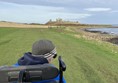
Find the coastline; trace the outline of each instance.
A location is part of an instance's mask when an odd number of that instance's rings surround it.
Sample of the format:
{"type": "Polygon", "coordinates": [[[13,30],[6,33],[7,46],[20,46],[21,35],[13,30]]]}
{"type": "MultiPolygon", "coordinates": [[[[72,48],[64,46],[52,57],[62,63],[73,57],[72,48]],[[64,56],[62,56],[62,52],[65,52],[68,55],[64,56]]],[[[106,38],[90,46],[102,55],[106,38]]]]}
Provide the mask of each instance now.
{"type": "MultiPolygon", "coordinates": [[[[85,28],[84,30],[83,28],[83,31],[88,32],[92,34],[94,35],[92,36],[96,36],[93,34],[99,35],[95,37],[93,38],[97,39],[96,38],[103,41],[109,42],[113,44],[118,45],[118,35],[113,35],[107,32],[102,31],[104,32],[100,31],[91,31],[87,29],[89,28],[85,28]],[[99,36],[99,39],[98,37],[99,36]]],[[[114,28],[114,27],[113,26],[113,28],[114,28]]],[[[115,28],[116,28],[116,27],[115,26],[115,28]]]]}

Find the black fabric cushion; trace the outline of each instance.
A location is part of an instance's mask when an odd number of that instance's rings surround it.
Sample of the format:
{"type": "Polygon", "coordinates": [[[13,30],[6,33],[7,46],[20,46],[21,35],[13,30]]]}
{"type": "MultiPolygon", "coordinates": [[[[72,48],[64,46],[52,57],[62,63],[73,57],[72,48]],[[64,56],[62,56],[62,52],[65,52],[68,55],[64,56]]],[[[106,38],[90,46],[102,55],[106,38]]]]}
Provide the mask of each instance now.
{"type": "Polygon", "coordinates": [[[12,66],[2,67],[0,70],[0,83],[5,83],[18,81],[19,73],[20,70],[24,70],[24,68],[29,76],[29,78],[28,80],[27,78],[28,82],[40,81],[52,79],[58,76],[59,72],[57,68],[52,65],[48,64],[42,64],[44,65],[39,65],[25,66],[14,67],[12,66]]]}

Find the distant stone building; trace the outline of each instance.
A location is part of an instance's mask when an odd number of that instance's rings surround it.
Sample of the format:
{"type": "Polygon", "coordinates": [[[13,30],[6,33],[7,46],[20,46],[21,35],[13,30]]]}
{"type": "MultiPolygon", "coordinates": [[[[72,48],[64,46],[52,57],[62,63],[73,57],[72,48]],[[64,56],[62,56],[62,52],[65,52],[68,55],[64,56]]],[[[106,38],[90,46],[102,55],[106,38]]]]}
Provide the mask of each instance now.
{"type": "Polygon", "coordinates": [[[77,20],[76,22],[70,21],[64,21],[63,19],[59,18],[57,18],[56,21],[52,21],[51,19],[45,24],[48,25],[73,25],[76,24],[74,25],[80,24],[77,20]]]}

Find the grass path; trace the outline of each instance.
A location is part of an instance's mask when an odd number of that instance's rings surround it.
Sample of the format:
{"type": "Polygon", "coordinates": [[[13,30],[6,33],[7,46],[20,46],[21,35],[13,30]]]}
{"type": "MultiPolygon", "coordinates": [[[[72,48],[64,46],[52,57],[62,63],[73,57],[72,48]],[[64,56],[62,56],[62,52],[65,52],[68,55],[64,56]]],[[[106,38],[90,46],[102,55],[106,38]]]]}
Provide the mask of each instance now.
{"type": "MultiPolygon", "coordinates": [[[[63,31],[56,30],[50,29],[26,29],[8,28],[0,28],[0,65],[11,65],[15,63],[16,63],[17,59],[23,55],[23,53],[30,51],[31,51],[32,43],[37,40],[42,39],[48,39],[52,40],[55,44],[59,55],[62,55],[63,59],[67,65],[67,70],[65,73],[65,77],[67,81],[67,83],[118,83],[118,48],[113,48],[113,46],[112,45],[101,43],[100,45],[98,42],[84,39],[85,38],[77,38],[72,35],[75,33],[70,33],[63,31]]],[[[58,65],[57,59],[52,62],[56,65],[58,65]]]]}

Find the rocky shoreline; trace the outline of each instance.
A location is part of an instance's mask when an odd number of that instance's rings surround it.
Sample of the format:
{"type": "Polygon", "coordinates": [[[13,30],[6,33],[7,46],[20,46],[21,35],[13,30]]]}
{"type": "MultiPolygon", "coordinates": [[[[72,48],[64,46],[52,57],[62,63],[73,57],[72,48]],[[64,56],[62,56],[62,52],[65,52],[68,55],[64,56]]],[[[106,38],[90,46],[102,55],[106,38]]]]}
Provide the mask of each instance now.
{"type": "Polygon", "coordinates": [[[84,29],[84,31],[94,33],[106,34],[110,34],[106,32],[96,31],[91,31],[87,29],[84,29]]]}
{"type": "Polygon", "coordinates": [[[98,39],[103,41],[106,41],[118,45],[118,36],[117,35],[112,35],[106,32],[101,32],[101,31],[91,31],[87,29],[83,29],[85,32],[90,33],[93,35],[91,36],[92,38],[98,39]],[[97,36],[95,36],[95,33],[97,36]],[[93,37],[92,36],[93,36],[93,37]],[[94,36],[95,36],[95,37],[94,36]],[[99,37],[98,37],[99,36],[99,37]]]}
{"type": "Polygon", "coordinates": [[[118,45],[118,37],[114,37],[116,38],[112,38],[107,41],[110,42],[114,44],[118,45]]]}

